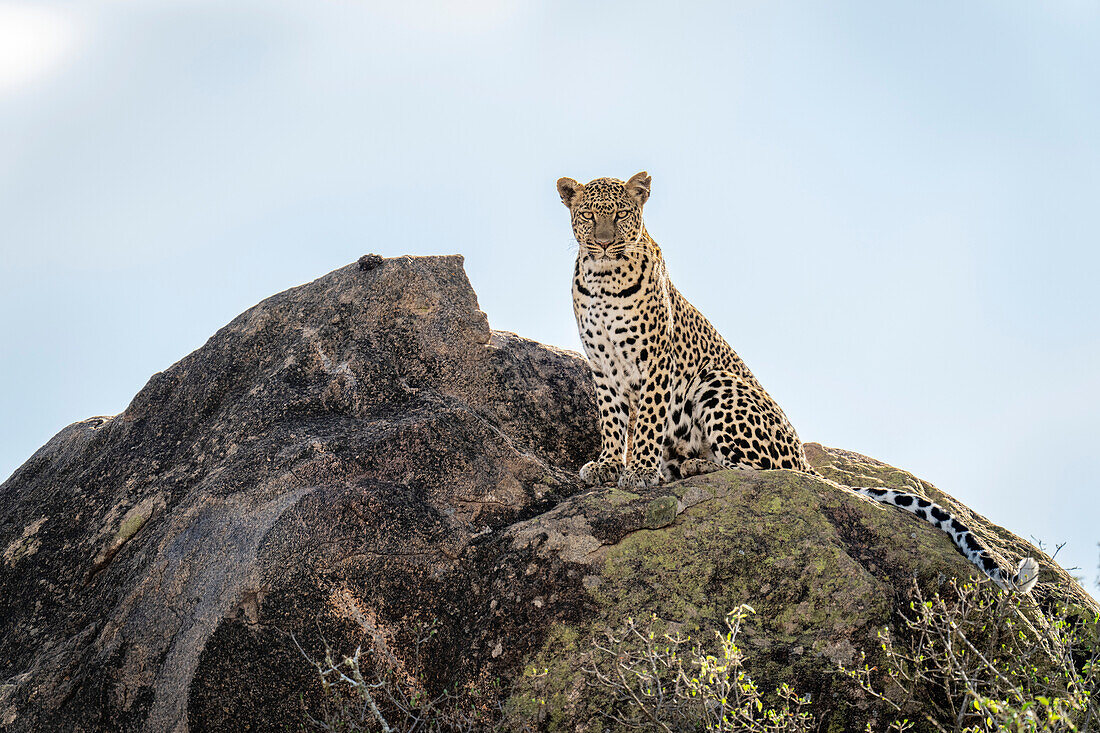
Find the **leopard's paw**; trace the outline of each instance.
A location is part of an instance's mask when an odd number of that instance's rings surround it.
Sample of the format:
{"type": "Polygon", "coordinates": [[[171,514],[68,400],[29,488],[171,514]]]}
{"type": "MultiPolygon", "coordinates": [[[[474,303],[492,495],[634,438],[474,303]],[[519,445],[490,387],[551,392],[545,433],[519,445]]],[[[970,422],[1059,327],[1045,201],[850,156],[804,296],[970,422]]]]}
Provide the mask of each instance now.
{"type": "Polygon", "coordinates": [[[619,476],[622,471],[623,467],[621,462],[598,460],[587,462],[580,470],[579,475],[581,480],[589,485],[613,484],[619,476]]]}
{"type": "Polygon", "coordinates": [[[661,483],[662,478],[659,470],[654,468],[636,469],[638,468],[626,468],[619,477],[618,487],[625,490],[632,490],[645,488],[655,486],[661,483]]]}
{"type": "Polygon", "coordinates": [[[693,476],[703,475],[717,471],[722,470],[723,466],[715,462],[704,459],[693,458],[684,460],[680,467],[680,471],[681,477],[686,478],[693,476]]]}

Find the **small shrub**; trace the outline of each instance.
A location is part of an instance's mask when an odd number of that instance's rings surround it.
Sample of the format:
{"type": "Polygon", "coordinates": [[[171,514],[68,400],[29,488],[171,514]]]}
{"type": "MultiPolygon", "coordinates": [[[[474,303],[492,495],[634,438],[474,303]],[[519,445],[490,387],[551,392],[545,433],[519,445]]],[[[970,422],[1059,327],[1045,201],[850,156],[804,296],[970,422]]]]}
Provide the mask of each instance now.
{"type": "Polygon", "coordinates": [[[407,659],[399,659],[379,629],[375,628],[367,618],[360,615],[355,618],[363,630],[366,650],[361,643],[351,655],[338,656],[324,639],[324,657],[316,661],[298,645],[298,649],[315,668],[323,692],[319,717],[304,713],[308,724],[313,728],[334,733],[460,733],[477,731],[526,730],[524,725],[509,725],[503,710],[503,696],[498,689],[495,695],[461,695],[447,689],[434,696],[412,670],[419,669],[426,647],[437,631],[432,624],[418,624],[407,659]]]}
{"type": "Polygon", "coordinates": [[[864,653],[861,668],[839,670],[896,713],[887,730],[906,731],[921,720],[937,731],[955,731],[960,733],[1066,731],[1100,731],[1100,705],[1096,695],[1100,681],[1100,622],[1094,615],[1059,607],[1051,617],[1039,611],[1030,595],[1004,592],[989,583],[951,583],[948,593],[926,596],[914,582],[911,602],[898,635],[885,629],[879,633],[884,661],[880,668],[870,666],[864,653]]]}
{"type": "Polygon", "coordinates": [[[744,621],[755,611],[743,604],[727,615],[724,633],[715,631],[715,642],[709,651],[686,635],[659,631],[660,621],[654,616],[642,626],[630,618],[618,631],[606,631],[603,638],[594,642],[595,653],[592,665],[585,669],[593,685],[612,699],[604,715],[620,727],[650,729],[671,733],[675,731],[704,731],[760,733],[797,733],[814,730],[813,717],[805,710],[811,702],[784,684],[775,691],[776,704],[767,705],[764,696],[745,669],[745,654],[736,641],[744,621]]]}

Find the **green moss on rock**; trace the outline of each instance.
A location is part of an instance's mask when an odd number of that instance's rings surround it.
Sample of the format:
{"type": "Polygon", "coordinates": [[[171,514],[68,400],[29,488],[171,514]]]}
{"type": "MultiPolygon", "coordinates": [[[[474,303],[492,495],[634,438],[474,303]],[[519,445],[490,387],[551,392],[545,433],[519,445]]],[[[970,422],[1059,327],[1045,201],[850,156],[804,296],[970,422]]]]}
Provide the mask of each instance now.
{"type": "Polygon", "coordinates": [[[649,529],[658,529],[666,526],[672,523],[676,517],[678,506],[678,499],[674,496],[664,496],[650,501],[646,508],[645,527],[649,529]]]}
{"type": "MultiPolygon", "coordinates": [[[[636,524],[587,557],[583,586],[595,611],[585,619],[555,627],[549,641],[531,656],[531,664],[546,670],[542,676],[521,680],[516,696],[544,701],[538,715],[549,730],[598,730],[577,721],[598,721],[606,704],[583,669],[591,663],[592,642],[610,628],[619,628],[626,618],[655,614],[662,622],[696,638],[710,638],[731,609],[745,602],[757,610],[742,638],[750,672],[766,690],[784,681],[821,702],[816,710],[824,730],[861,729],[877,704],[835,673],[838,664],[852,665],[865,650],[873,663],[878,652],[877,631],[896,622],[895,609],[904,606],[913,577],[934,591],[950,578],[973,576],[974,568],[956,551],[947,535],[913,517],[808,475],[790,471],[722,471],[664,487],[672,495],[642,496],[627,500],[612,493],[586,506],[602,506],[619,518],[636,516],[636,524]]],[[[818,457],[842,463],[848,477],[875,478],[890,486],[926,486],[913,477],[878,462],[859,464],[856,455],[839,452],[818,457]]],[[[609,520],[586,515],[593,527],[609,520]]]]}

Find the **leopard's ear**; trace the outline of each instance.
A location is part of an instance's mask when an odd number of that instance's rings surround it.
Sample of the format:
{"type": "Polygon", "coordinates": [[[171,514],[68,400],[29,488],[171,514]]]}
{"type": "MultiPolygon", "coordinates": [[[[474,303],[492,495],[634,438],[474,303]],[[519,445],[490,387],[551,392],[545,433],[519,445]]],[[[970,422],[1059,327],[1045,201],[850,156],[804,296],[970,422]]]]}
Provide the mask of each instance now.
{"type": "Polygon", "coordinates": [[[584,186],[572,178],[564,177],[557,180],[557,189],[563,203],[566,207],[571,208],[573,203],[578,195],[583,191],[584,186]]]}
{"type": "Polygon", "coordinates": [[[640,204],[645,204],[649,197],[651,178],[647,172],[643,171],[636,174],[629,179],[625,186],[628,194],[637,199],[640,204]]]}

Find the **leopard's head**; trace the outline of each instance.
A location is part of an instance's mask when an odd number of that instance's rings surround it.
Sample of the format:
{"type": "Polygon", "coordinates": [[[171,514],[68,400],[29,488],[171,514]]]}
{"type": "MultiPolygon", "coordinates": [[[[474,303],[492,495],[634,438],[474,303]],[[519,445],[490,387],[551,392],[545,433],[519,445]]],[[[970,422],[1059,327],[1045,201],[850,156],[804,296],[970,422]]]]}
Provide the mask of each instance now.
{"type": "Polygon", "coordinates": [[[644,171],[636,174],[625,182],[612,178],[597,178],[584,186],[571,178],[560,178],[556,184],[562,201],[571,212],[573,232],[580,248],[580,256],[600,260],[615,260],[641,253],[647,239],[642,218],[642,209],[649,196],[651,177],[644,171]]]}

